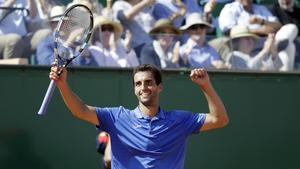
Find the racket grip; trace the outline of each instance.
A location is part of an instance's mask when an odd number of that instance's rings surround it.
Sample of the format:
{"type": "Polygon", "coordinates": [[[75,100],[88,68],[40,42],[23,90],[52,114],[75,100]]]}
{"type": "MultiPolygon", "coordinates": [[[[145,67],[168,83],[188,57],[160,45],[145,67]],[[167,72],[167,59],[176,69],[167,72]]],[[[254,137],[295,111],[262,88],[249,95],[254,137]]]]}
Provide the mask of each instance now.
{"type": "Polygon", "coordinates": [[[47,109],[53,95],[54,91],[56,87],[56,86],[53,80],[52,79],[49,85],[46,93],[40,108],[38,112],[38,115],[45,115],[47,113],[47,109]]]}

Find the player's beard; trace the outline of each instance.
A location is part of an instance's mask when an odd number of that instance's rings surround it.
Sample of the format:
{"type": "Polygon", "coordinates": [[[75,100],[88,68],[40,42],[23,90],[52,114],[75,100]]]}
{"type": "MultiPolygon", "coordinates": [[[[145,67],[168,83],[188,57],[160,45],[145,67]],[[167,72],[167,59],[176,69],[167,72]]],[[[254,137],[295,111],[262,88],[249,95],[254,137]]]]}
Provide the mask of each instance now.
{"type": "Polygon", "coordinates": [[[146,106],[148,106],[152,104],[152,96],[150,95],[145,96],[143,94],[139,95],[139,98],[138,98],[141,103],[146,106]]]}
{"type": "Polygon", "coordinates": [[[152,92],[151,92],[147,94],[143,93],[138,96],[138,98],[139,102],[146,106],[153,106],[155,103],[155,99],[156,95],[155,97],[152,92]]]}

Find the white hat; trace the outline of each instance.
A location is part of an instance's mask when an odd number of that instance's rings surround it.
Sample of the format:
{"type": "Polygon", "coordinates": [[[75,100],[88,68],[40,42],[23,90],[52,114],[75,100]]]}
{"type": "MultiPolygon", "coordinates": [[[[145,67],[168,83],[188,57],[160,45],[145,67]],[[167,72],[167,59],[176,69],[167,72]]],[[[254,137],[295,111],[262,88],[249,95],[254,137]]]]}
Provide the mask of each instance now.
{"type": "Polygon", "coordinates": [[[60,17],[64,14],[65,10],[65,7],[63,6],[54,6],[51,10],[49,20],[50,21],[52,22],[59,21],[60,17]]]}
{"type": "Polygon", "coordinates": [[[210,28],[214,27],[209,23],[206,20],[205,22],[204,16],[197,12],[193,12],[195,13],[191,13],[186,19],[186,24],[179,28],[182,30],[185,30],[194,25],[198,25],[199,24],[208,26],[210,28]]]}
{"type": "Polygon", "coordinates": [[[243,25],[236,25],[238,26],[233,26],[235,27],[231,28],[230,34],[230,38],[232,39],[244,37],[252,37],[256,39],[259,38],[258,36],[250,32],[249,28],[247,26],[243,25]]]}

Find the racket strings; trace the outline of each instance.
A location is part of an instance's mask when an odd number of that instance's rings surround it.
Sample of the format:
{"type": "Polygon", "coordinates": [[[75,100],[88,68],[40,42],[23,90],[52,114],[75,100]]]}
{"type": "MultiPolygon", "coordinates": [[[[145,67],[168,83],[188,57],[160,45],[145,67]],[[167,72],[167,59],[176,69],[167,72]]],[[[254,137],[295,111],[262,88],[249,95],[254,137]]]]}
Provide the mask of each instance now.
{"type": "Polygon", "coordinates": [[[73,9],[63,18],[58,33],[58,38],[57,40],[59,48],[58,49],[59,59],[66,60],[75,57],[80,54],[81,51],[84,47],[87,40],[86,40],[90,30],[90,24],[91,20],[90,17],[90,13],[83,7],[78,7],[73,9]]]}

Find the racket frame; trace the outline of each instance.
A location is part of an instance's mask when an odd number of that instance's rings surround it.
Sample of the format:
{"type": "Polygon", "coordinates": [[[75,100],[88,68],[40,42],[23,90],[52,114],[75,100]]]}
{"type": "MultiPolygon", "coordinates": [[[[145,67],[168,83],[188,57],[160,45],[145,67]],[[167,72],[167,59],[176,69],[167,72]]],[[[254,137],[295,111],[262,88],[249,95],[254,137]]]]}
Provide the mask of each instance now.
{"type": "MultiPolygon", "coordinates": [[[[81,52],[84,50],[87,45],[90,38],[93,30],[93,26],[94,22],[93,15],[90,9],[86,6],[82,4],[75,4],[71,6],[64,12],[64,13],[62,17],[60,19],[54,33],[54,55],[55,57],[54,64],[60,67],[68,67],[66,66],[73,61],[76,57],[80,56],[81,52]],[[81,45],[77,55],[72,56],[72,57],[65,60],[62,60],[59,56],[58,51],[58,47],[59,31],[62,24],[65,18],[71,10],[79,6],[84,8],[89,12],[90,16],[90,23],[88,31],[85,38],[85,42],[81,45]],[[64,61],[63,65],[59,65],[58,59],[61,59],[59,60],[64,61]]],[[[43,101],[38,112],[38,115],[43,115],[47,114],[47,109],[54,92],[56,87],[54,80],[51,80],[46,93],[44,97],[43,101]]]]}

